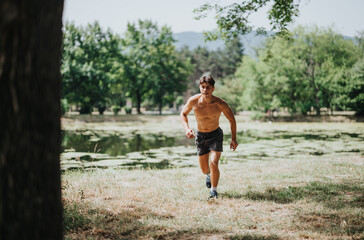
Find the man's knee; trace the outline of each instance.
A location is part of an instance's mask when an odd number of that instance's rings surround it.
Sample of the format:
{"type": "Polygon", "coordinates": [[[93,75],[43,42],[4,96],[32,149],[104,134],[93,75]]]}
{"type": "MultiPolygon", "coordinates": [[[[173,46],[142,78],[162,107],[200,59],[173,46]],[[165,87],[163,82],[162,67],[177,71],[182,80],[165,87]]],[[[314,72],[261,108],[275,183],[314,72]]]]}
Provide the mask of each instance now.
{"type": "Polygon", "coordinates": [[[218,166],[218,163],[220,158],[220,154],[213,153],[215,154],[212,154],[210,161],[210,167],[211,165],[215,166],[218,166]]]}
{"type": "Polygon", "coordinates": [[[203,174],[209,174],[210,173],[210,169],[208,168],[203,168],[201,169],[203,174]]]}
{"type": "Polygon", "coordinates": [[[213,169],[218,169],[218,163],[219,159],[211,159],[210,162],[210,168],[213,169]]]}

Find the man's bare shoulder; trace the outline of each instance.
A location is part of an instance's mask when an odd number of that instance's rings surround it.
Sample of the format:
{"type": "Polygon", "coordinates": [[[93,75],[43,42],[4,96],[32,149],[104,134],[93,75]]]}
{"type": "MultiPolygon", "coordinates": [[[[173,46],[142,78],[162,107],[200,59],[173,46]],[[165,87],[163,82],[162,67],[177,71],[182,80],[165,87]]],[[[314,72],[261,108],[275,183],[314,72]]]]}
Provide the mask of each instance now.
{"type": "Polygon", "coordinates": [[[201,94],[197,94],[193,96],[192,96],[188,99],[188,103],[194,105],[195,103],[196,105],[198,101],[201,96],[201,94]]]}
{"type": "Polygon", "coordinates": [[[215,102],[218,107],[223,110],[224,109],[229,106],[228,105],[226,102],[226,101],[219,97],[214,96],[215,98],[214,102],[215,102]]]}
{"type": "Polygon", "coordinates": [[[221,98],[216,96],[212,96],[214,97],[214,102],[219,105],[222,104],[226,104],[226,102],[221,98]]]}

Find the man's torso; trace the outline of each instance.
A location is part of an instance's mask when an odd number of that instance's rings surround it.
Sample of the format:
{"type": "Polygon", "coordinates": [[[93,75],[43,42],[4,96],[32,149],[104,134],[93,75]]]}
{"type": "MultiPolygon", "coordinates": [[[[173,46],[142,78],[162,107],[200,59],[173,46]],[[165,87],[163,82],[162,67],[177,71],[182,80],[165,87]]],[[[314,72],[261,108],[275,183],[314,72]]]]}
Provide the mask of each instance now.
{"type": "Polygon", "coordinates": [[[204,101],[203,96],[199,95],[193,105],[193,110],[197,121],[197,125],[198,131],[203,132],[210,132],[217,129],[219,126],[219,119],[222,111],[219,107],[219,103],[221,100],[220,98],[213,96],[212,97],[211,102],[204,101]]]}

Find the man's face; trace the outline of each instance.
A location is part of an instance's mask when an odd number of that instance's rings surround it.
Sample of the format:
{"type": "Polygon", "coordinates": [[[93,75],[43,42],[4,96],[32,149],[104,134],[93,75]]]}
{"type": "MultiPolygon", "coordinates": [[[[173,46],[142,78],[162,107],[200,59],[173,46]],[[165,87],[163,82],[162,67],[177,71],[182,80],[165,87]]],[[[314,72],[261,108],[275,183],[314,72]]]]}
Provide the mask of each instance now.
{"type": "Polygon", "coordinates": [[[212,95],[212,91],[213,92],[215,88],[210,85],[211,84],[205,83],[201,83],[203,84],[199,84],[201,85],[199,86],[201,94],[205,96],[209,96],[212,95]]]}

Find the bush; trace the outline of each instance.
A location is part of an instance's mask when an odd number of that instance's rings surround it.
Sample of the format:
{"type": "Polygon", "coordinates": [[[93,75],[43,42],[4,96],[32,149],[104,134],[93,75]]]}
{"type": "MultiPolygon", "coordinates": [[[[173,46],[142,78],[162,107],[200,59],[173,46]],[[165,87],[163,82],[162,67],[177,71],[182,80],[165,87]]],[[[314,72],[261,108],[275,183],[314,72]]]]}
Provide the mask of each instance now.
{"type": "Polygon", "coordinates": [[[118,113],[121,109],[121,107],[116,105],[114,105],[113,107],[112,105],[112,110],[114,114],[115,115],[119,114],[118,113]]]}
{"type": "Polygon", "coordinates": [[[251,113],[250,118],[253,120],[261,120],[263,117],[263,113],[258,111],[255,111],[251,113]]]}
{"type": "Polygon", "coordinates": [[[132,112],[132,108],[128,107],[124,107],[124,109],[126,113],[127,114],[131,114],[132,112]]]}
{"type": "Polygon", "coordinates": [[[61,99],[61,114],[64,115],[65,115],[65,113],[69,111],[69,107],[68,100],[66,99],[61,99]]]}

